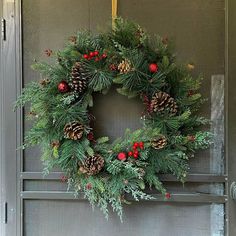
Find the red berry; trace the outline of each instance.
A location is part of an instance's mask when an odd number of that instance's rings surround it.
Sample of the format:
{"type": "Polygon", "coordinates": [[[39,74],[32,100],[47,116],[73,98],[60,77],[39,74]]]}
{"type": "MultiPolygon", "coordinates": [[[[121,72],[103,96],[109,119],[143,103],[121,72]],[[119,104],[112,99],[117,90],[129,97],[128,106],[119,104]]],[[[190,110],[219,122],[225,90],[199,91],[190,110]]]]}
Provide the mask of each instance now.
{"type": "Polygon", "coordinates": [[[138,155],[139,153],[139,151],[138,150],[134,150],[134,154],[138,155]]]}
{"type": "Polygon", "coordinates": [[[105,53],[103,53],[102,56],[103,59],[107,57],[107,54],[105,53]]]}
{"type": "Polygon", "coordinates": [[[144,146],[144,143],[143,142],[139,142],[139,146],[142,150],[144,146]]]}
{"type": "Polygon", "coordinates": [[[126,159],[126,153],[124,152],[120,152],[117,156],[117,158],[121,161],[125,161],[126,159]]]}
{"type": "Polygon", "coordinates": [[[87,134],[87,139],[90,141],[95,141],[93,132],[89,132],[88,136],[87,134]]]}
{"type": "Polygon", "coordinates": [[[134,154],[133,156],[136,160],[138,158],[138,154],[134,154]]]}
{"type": "Polygon", "coordinates": [[[170,193],[166,193],[165,196],[166,199],[170,199],[171,198],[171,194],[170,193]]]}
{"type": "Polygon", "coordinates": [[[95,56],[94,52],[90,52],[89,55],[90,57],[94,57],[95,56]]]}
{"type": "Polygon", "coordinates": [[[133,152],[131,151],[129,151],[128,154],[128,156],[131,156],[129,157],[133,156],[133,152]]]}
{"type": "Polygon", "coordinates": [[[93,184],[89,183],[86,185],[86,189],[91,190],[92,189],[92,185],[93,184]]]}
{"type": "Polygon", "coordinates": [[[69,91],[69,86],[67,82],[65,81],[61,81],[58,85],[58,90],[59,92],[64,93],[69,91]]]}
{"type": "Polygon", "coordinates": [[[96,56],[100,53],[98,51],[94,51],[94,55],[96,56]]]}
{"type": "Polygon", "coordinates": [[[158,65],[155,63],[151,63],[149,66],[149,71],[152,73],[156,73],[158,70],[158,65]]]}
{"type": "Polygon", "coordinates": [[[136,141],[134,144],[135,147],[138,147],[139,145],[138,141],[137,143],[136,141]]]}
{"type": "Polygon", "coordinates": [[[61,182],[65,182],[69,179],[65,176],[63,175],[60,177],[61,181],[61,182]]]}
{"type": "Polygon", "coordinates": [[[84,59],[88,59],[90,57],[86,54],[83,55],[84,59]]]}
{"type": "Polygon", "coordinates": [[[101,59],[98,57],[96,57],[95,60],[97,62],[101,59]]]}

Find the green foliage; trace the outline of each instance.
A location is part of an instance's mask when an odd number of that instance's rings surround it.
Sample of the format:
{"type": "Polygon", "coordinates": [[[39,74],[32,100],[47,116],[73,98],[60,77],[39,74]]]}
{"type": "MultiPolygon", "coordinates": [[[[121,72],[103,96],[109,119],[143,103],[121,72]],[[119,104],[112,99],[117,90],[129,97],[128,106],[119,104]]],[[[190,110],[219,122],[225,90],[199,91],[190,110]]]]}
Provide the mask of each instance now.
{"type": "Polygon", "coordinates": [[[28,84],[14,106],[21,107],[30,104],[30,111],[28,116],[33,123],[31,128],[26,135],[23,147],[41,144],[43,153],[42,158],[46,174],[55,166],[61,168],[68,177],[68,186],[78,194],[82,191],[93,207],[98,206],[107,218],[109,206],[115,211],[122,221],[123,204],[129,204],[125,196],[131,195],[135,201],[153,199],[152,195],[146,193],[146,188],[152,188],[165,195],[166,189],[158,177],[159,173],[167,173],[175,175],[179,180],[183,182],[188,171],[188,160],[197,150],[207,148],[211,144],[212,134],[207,131],[201,131],[201,126],[209,124],[208,120],[197,113],[200,105],[204,100],[199,92],[202,77],[194,78],[185,67],[177,64],[170,44],[158,36],[150,37],[138,24],[117,18],[114,29],[110,30],[104,34],[94,35],[89,32],[79,32],[73,41],[69,41],[61,51],[53,54],[56,61],[53,65],[41,62],[35,64],[31,67],[41,74],[43,81],[28,84]],[[108,137],[101,137],[94,141],[91,137],[90,116],[87,110],[93,106],[93,94],[98,91],[106,94],[113,84],[118,85],[117,92],[129,98],[140,97],[146,106],[142,119],[143,127],[133,132],[127,129],[122,137],[110,143],[108,137]],[[178,107],[176,114],[153,112],[150,108],[150,101],[155,93],[161,91],[167,93],[174,99],[178,107]],[[72,86],[69,91],[62,93],[58,90],[58,84],[62,81],[66,81],[70,85],[72,78],[71,72],[75,62],[80,62],[83,77],[87,82],[87,89],[82,93],[74,93],[72,86]],[[100,154],[104,159],[104,167],[97,175],[88,175],[79,169],[86,158],[96,154],[100,154]],[[64,126],[73,121],[81,122],[84,130],[80,140],[65,139],[64,126]],[[133,146],[135,142],[139,143],[137,160],[132,155],[121,161],[117,159],[118,154],[134,151],[133,146]],[[119,71],[118,66],[124,60],[130,61],[130,68],[124,74],[119,71]],[[167,143],[157,149],[152,143],[160,137],[165,137],[167,143]],[[84,54],[88,54],[96,50],[100,53],[97,60],[84,58],[84,54]],[[150,63],[158,64],[158,72],[150,72],[149,67],[150,63]]]}

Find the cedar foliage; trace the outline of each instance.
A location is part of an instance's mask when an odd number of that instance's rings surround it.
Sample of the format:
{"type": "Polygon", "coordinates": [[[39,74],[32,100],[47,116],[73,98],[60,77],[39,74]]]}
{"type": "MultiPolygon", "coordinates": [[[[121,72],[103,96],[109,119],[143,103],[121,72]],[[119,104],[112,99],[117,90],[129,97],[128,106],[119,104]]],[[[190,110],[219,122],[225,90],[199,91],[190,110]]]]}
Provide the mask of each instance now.
{"type": "Polygon", "coordinates": [[[33,113],[33,126],[25,137],[24,147],[35,145],[41,145],[43,153],[42,160],[45,166],[45,173],[55,166],[59,166],[67,175],[69,187],[73,189],[77,195],[83,192],[85,196],[93,206],[98,205],[107,218],[109,206],[122,218],[122,203],[127,203],[126,194],[130,194],[137,201],[141,199],[148,200],[154,198],[144,190],[148,188],[154,188],[165,196],[166,190],[157,175],[161,173],[169,173],[175,175],[180,181],[184,181],[189,168],[188,161],[197,150],[207,148],[211,143],[211,134],[207,131],[201,131],[200,126],[208,124],[208,120],[198,115],[199,104],[203,101],[199,90],[202,78],[193,78],[189,72],[184,66],[176,64],[175,59],[169,45],[158,36],[151,38],[139,25],[117,17],[114,29],[102,34],[94,35],[85,31],[77,33],[76,40],[68,41],[64,49],[54,54],[55,64],[47,64],[43,62],[32,65],[33,69],[41,73],[42,77],[47,79],[47,83],[43,85],[36,82],[29,83],[16,102],[16,107],[24,106],[29,102],[31,118],[33,113]],[[98,91],[105,94],[114,82],[119,85],[117,92],[130,98],[139,96],[146,106],[145,114],[142,118],[143,128],[132,132],[128,128],[123,137],[110,143],[108,137],[102,137],[94,141],[88,140],[88,135],[91,131],[88,107],[93,105],[93,92],[98,91]],[[60,93],[57,88],[58,83],[65,81],[70,82],[72,68],[78,61],[83,69],[83,79],[87,79],[87,87],[83,94],[76,97],[74,92],[60,93]],[[166,112],[152,112],[148,111],[150,99],[158,92],[168,93],[175,101],[178,107],[177,113],[171,116],[166,112]],[[102,156],[105,162],[103,169],[97,174],[89,176],[79,171],[79,165],[89,156],[97,154],[102,156]],[[65,139],[64,128],[69,122],[79,121],[84,127],[83,135],[80,140],[65,139]],[[140,151],[138,160],[131,157],[124,161],[117,160],[118,153],[130,151],[134,142],[144,142],[144,149],[140,151]],[[95,50],[106,54],[106,58],[97,61],[84,59],[83,55],[95,50]],[[167,143],[160,149],[152,148],[152,141],[158,137],[165,137],[167,143]],[[119,73],[117,69],[111,69],[111,65],[115,68],[123,61],[128,61],[130,68],[123,73],[119,73]],[[159,70],[155,73],[150,73],[148,65],[153,62],[158,64],[159,70]],[[56,141],[57,145],[51,145],[56,141]],[[188,96],[190,90],[192,95],[188,96]]]}

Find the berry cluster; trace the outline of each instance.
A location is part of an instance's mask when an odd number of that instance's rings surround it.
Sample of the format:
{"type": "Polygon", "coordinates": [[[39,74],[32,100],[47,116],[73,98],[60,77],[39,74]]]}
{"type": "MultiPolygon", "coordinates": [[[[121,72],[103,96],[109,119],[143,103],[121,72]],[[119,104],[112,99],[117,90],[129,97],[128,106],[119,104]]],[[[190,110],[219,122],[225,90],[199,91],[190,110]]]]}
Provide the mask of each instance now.
{"type": "Polygon", "coordinates": [[[139,155],[139,150],[137,149],[142,149],[140,150],[144,149],[144,143],[142,142],[135,142],[133,145],[132,149],[134,150],[128,152],[128,156],[131,157],[135,157],[133,158],[137,159],[139,155]]]}
{"type": "Polygon", "coordinates": [[[85,59],[89,60],[94,59],[95,62],[96,60],[96,62],[104,59],[107,58],[107,54],[105,53],[104,52],[101,56],[100,53],[100,52],[96,50],[97,51],[89,52],[88,54],[84,54],[83,57],[85,59]]]}
{"type": "MultiPolygon", "coordinates": [[[[142,142],[135,142],[132,147],[132,150],[130,151],[128,151],[128,157],[132,157],[136,159],[139,157],[139,152],[138,148],[139,149],[143,150],[144,148],[144,143],[142,142]]],[[[117,159],[123,161],[125,161],[127,158],[127,153],[123,152],[121,152],[117,155],[117,159]]]]}

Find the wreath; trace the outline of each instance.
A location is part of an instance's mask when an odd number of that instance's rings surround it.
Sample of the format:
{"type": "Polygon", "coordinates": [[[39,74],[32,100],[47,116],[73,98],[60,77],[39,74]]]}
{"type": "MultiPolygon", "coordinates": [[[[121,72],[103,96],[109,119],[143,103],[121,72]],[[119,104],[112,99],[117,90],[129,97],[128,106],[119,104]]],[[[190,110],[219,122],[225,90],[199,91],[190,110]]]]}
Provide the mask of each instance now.
{"type": "Polygon", "coordinates": [[[32,127],[27,133],[23,147],[40,144],[42,148],[42,159],[45,175],[55,166],[60,167],[65,174],[69,188],[73,190],[76,195],[83,193],[85,198],[89,200],[92,206],[98,205],[107,218],[109,205],[122,218],[122,211],[123,203],[128,203],[129,195],[138,202],[140,199],[149,200],[154,198],[152,194],[147,193],[147,189],[155,189],[163,195],[163,200],[171,197],[158,176],[163,173],[173,174],[179,180],[183,182],[189,169],[189,160],[197,150],[207,148],[211,143],[211,133],[207,131],[202,131],[201,126],[209,123],[208,119],[198,115],[197,112],[204,100],[198,91],[203,77],[193,78],[190,71],[195,67],[191,64],[185,65],[177,65],[168,39],[157,36],[150,37],[138,24],[117,17],[114,27],[106,32],[94,35],[86,31],[80,32],[75,36],[70,37],[64,49],[55,53],[48,49],[45,52],[47,56],[51,56],[57,59],[55,63],[42,62],[33,64],[32,68],[40,72],[41,78],[39,82],[32,82],[26,87],[16,103],[16,106],[24,106],[28,101],[31,105],[27,117],[34,120],[32,127]],[[142,128],[134,131],[127,129],[123,137],[109,143],[109,137],[100,137],[95,139],[91,122],[93,118],[89,108],[93,106],[93,96],[95,92],[101,92],[105,95],[114,84],[118,85],[117,92],[131,99],[138,96],[144,107],[144,111],[141,117],[142,128]]]}

